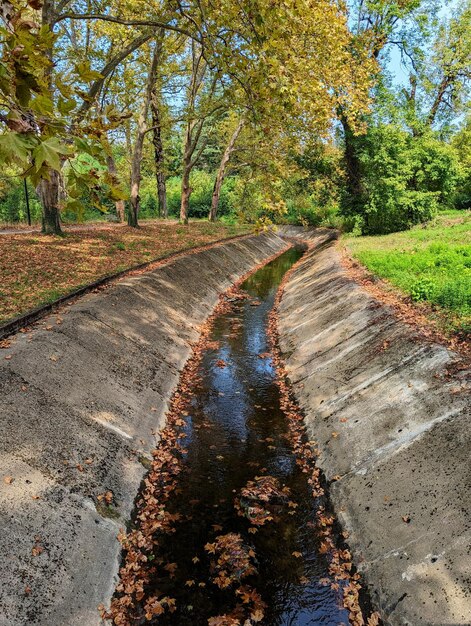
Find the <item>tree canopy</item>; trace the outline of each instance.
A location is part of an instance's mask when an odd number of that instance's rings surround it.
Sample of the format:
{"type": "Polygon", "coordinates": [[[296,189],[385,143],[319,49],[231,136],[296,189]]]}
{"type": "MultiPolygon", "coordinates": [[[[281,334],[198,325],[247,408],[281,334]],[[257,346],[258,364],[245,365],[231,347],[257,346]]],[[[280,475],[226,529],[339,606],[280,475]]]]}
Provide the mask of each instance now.
{"type": "Polygon", "coordinates": [[[390,192],[401,219],[380,219],[395,229],[430,214],[438,203],[452,201],[457,183],[470,174],[452,164],[460,140],[451,140],[461,129],[468,104],[470,69],[470,1],[443,19],[433,18],[432,3],[419,0],[356,0],[348,6],[334,0],[286,0],[281,3],[265,0],[166,1],[116,0],[104,3],[99,0],[12,0],[2,3],[0,83],[0,159],[6,168],[2,188],[9,190],[8,176],[27,179],[37,192],[45,232],[59,233],[61,215],[83,216],[88,211],[114,212],[122,221],[127,209],[129,225],[137,226],[141,211],[176,212],[185,224],[192,209],[192,193],[207,171],[205,199],[209,219],[216,219],[220,202],[236,207],[246,220],[275,219],[311,214],[333,211],[353,219],[367,231],[368,214],[383,210],[383,194],[397,186],[405,193],[390,192]],[[432,150],[435,170],[447,169],[448,177],[439,190],[436,182],[419,184],[409,168],[423,170],[424,162],[417,155],[434,147],[436,141],[448,144],[432,150]],[[400,50],[403,65],[410,74],[409,85],[399,87],[391,83],[387,61],[393,47],[400,50]],[[386,154],[396,178],[394,183],[378,176],[379,154],[386,154]],[[320,175],[318,165],[309,161],[314,156],[332,165],[320,175]],[[176,179],[179,187],[179,210],[172,195],[176,179]],[[396,168],[397,159],[410,163],[396,168]],[[412,135],[424,149],[409,140],[412,135]]]}

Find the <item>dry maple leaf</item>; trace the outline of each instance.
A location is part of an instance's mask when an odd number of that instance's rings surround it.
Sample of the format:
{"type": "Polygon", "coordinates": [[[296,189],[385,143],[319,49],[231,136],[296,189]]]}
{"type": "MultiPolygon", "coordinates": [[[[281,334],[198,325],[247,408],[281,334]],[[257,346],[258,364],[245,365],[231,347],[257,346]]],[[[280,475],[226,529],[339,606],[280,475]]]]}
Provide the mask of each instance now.
{"type": "Polygon", "coordinates": [[[370,616],[367,621],[367,626],[378,626],[380,621],[381,616],[380,616],[379,612],[375,612],[370,615],[370,616]]]}
{"type": "Polygon", "coordinates": [[[44,550],[44,548],[43,547],[39,545],[34,545],[31,551],[32,555],[33,556],[39,556],[44,550]]]}
{"type": "Polygon", "coordinates": [[[256,608],[250,615],[251,619],[255,622],[259,622],[263,619],[264,615],[264,611],[260,608],[256,608]]]}

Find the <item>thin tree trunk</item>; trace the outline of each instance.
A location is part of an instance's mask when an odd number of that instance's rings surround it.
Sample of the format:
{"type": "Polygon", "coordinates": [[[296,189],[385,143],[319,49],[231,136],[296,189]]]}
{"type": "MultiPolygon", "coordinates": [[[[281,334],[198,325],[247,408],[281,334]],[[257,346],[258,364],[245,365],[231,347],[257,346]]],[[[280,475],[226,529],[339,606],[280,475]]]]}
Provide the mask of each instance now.
{"type": "MultiPolygon", "coordinates": [[[[116,214],[119,222],[123,223],[125,219],[125,205],[124,200],[115,200],[115,206],[116,214]]],[[[108,170],[110,174],[113,179],[117,177],[117,173],[116,164],[113,156],[109,155],[107,157],[107,162],[108,170]]]]}
{"type": "Polygon", "coordinates": [[[138,217],[140,206],[140,194],[139,196],[141,177],[141,165],[145,132],[146,127],[144,111],[142,111],[138,122],[138,131],[133,153],[131,168],[130,209],[128,213],[128,225],[137,228],[138,226],[138,217]]]}
{"type": "MultiPolygon", "coordinates": [[[[202,153],[207,142],[207,138],[200,143],[198,150],[197,149],[205,121],[205,116],[195,120],[195,110],[197,94],[202,86],[207,67],[206,61],[203,58],[202,49],[198,52],[194,41],[192,41],[192,73],[190,83],[188,89],[188,102],[189,118],[187,123],[183,159],[183,166],[181,192],[180,221],[184,224],[188,225],[189,201],[192,190],[190,186],[190,175],[192,170],[202,153]]],[[[209,100],[213,96],[216,83],[216,78],[214,78],[211,86],[209,100]]]]}
{"type": "Polygon", "coordinates": [[[157,87],[155,86],[153,90],[151,102],[152,121],[153,131],[154,158],[155,166],[156,181],[158,200],[158,208],[159,216],[166,218],[168,217],[168,213],[166,195],[166,184],[164,168],[164,152],[162,138],[161,118],[157,96],[157,87]]]}
{"type": "Polygon", "coordinates": [[[438,88],[437,93],[434,100],[429,113],[427,117],[427,126],[430,127],[433,125],[437,114],[446,92],[452,80],[449,76],[444,76],[438,88]]]}
{"type": "Polygon", "coordinates": [[[152,61],[148,76],[146,91],[140,114],[138,120],[137,136],[132,157],[131,174],[130,209],[128,213],[128,225],[134,227],[138,228],[138,217],[140,205],[140,196],[139,196],[141,177],[141,165],[144,141],[147,130],[147,119],[153,86],[155,82],[158,62],[160,56],[158,52],[158,44],[154,49],[152,61]]]}
{"type": "MultiPolygon", "coordinates": [[[[154,156],[154,160],[158,201],[158,213],[160,217],[168,218],[168,214],[166,194],[166,183],[164,167],[164,152],[162,138],[162,120],[161,111],[159,105],[159,85],[156,75],[156,79],[152,88],[150,107],[151,107],[153,134],[154,156]]],[[[159,56],[162,54],[165,32],[162,28],[157,39],[156,46],[159,56]]]]}
{"type": "Polygon", "coordinates": [[[188,225],[188,221],[189,203],[191,193],[190,180],[191,166],[189,158],[184,158],[182,178],[181,197],[180,220],[184,225],[188,225]]]}
{"type": "Polygon", "coordinates": [[[217,174],[213,189],[211,208],[209,214],[209,221],[216,221],[218,207],[222,185],[226,174],[226,170],[231,156],[235,148],[235,144],[244,125],[244,120],[241,120],[231,137],[229,142],[224,152],[217,174]]]}

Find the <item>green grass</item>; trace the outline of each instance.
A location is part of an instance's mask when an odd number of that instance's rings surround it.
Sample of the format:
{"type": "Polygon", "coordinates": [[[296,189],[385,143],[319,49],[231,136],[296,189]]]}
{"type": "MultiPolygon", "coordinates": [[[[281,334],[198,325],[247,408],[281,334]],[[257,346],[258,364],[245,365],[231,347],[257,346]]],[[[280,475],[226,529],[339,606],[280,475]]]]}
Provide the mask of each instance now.
{"type": "Polygon", "coordinates": [[[444,211],[432,222],[414,228],[408,231],[382,236],[356,237],[346,236],[344,240],[351,255],[378,277],[385,279],[416,301],[427,301],[443,313],[442,324],[445,330],[467,333],[471,331],[471,211],[444,211]]]}

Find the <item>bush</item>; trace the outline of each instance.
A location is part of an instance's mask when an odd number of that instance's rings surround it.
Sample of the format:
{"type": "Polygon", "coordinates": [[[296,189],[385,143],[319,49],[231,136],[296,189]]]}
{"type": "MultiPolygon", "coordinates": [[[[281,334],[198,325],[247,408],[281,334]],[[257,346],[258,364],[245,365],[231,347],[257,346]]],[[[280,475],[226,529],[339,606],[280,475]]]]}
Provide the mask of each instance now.
{"type": "MultiPolygon", "coordinates": [[[[192,191],[190,198],[189,217],[198,218],[207,218],[211,205],[214,181],[214,175],[202,170],[193,170],[190,180],[192,191]]],[[[220,217],[236,211],[236,199],[234,196],[234,188],[236,184],[236,177],[227,177],[223,184],[221,192],[218,210],[218,216],[220,217]]],[[[181,177],[170,177],[167,181],[167,202],[169,214],[176,217],[179,215],[181,199],[181,177]]]]}
{"type": "MultiPolygon", "coordinates": [[[[18,222],[27,220],[26,200],[24,190],[24,184],[22,179],[11,178],[3,183],[3,187],[0,192],[0,220],[7,222],[18,222]]],[[[28,191],[31,217],[33,221],[39,221],[42,215],[41,206],[33,187],[28,182],[28,191]]]]}
{"type": "Polygon", "coordinates": [[[335,204],[317,205],[311,198],[299,197],[287,201],[288,212],[284,222],[291,224],[316,227],[338,228],[342,230],[344,220],[339,214],[339,207],[335,204]]]}
{"type": "MultiPolygon", "coordinates": [[[[452,147],[440,141],[430,134],[415,138],[405,131],[391,125],[382,125],[370,128],[362,143],[360,155],[365,189],[365,202],[359,213],[362,219],[362,234],[384,234],[408,229],[416,224],[428,221],[436,215],[439,207],[446,206],[451,202],[460,174],[456,152],[452,147]]],[[[347,216],[352,217],[351,208],[344,206],[343,211],[347,216]]]]}

